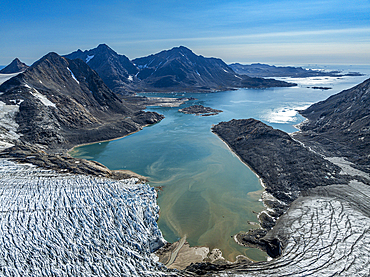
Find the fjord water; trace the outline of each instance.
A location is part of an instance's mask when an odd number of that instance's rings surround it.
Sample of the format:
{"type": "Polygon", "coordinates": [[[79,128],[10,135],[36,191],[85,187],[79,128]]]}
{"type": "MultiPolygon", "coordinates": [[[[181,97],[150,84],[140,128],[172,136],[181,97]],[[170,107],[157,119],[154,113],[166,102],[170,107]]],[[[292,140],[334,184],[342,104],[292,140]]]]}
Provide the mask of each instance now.
{"type": "MultiPolygon", "coordinates": [[[[232,237],[236,233],[256,227],[257,213],[265,208],[260,200],[263,189],[257,176],[233,154],[230,150],[211,130],[212,125],[223,121],[252,117],[287,132],[293,132],[298,130],[292,126],[304,120],[296,111],[359,83],[369,76],[354,77],[334,78],[330,77],[318,78],[284,79],[298,83],[298,87],[261,89],[246,89],[204,94],[187,93],[179,94],[145,94],[146,96],[183,97],[193,97],[197,99],[185,103],[181,108],[195,104],[200,104],[224,111],[218,115],[205,117],[183,114],[176,108],[152,107],[147,109],[165,115],[165,119],[159,123],[145,128],[141,131],[121,139],[77,147],[70,153],[75,157],[97,160],[111,169],[128,169],[150,178],[150,185],[160,187],[158,202],[161,210],[158,223],[165,239],[171,243],[186,235],[191,246],[206,246],[220,249],[226,259],[233,261],[237,255],[245,255],[255,260],[264,260],[267,256],[259,250],[246,248],[237,245],[232,237]],[[332,87],[331,91],[308,88],[314,86],[332,87]]],[[[364,67],[357,70],[369,74],[369,67],[364,67]]]]}

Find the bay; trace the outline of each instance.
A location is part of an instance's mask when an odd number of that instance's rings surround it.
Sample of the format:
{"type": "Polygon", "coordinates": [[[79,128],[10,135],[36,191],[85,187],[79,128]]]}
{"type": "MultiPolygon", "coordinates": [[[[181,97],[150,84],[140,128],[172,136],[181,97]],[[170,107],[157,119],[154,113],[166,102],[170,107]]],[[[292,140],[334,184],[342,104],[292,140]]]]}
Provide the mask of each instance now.
{"type": "MultiPolygon", "coordinates": [[[[365,80],[369,76],[351,77],[279,78],[288,81],[296,82],[299,86],[288,88],[248,89],[202,94],[192,93],[177,93],[171,94],[147,93],[146,96],[165,97],[192,97],[197,99],[188,102],[179,108],[183,108],[195,104],[200,104],[224,111],[218,115],[204,117],[180,113],[177,108],[151,107],[147,109],[165,115],[165,119],[159,123],[145,128],[141,131],[121,139],[77,147],[70,153],[75,157],[84,158],[98,161],[113,170],[120,169],[127,169],[149,177],[151,186],[160,187],[158,202],[161,209],[158,224],[166,240],[170,242],[176,241],[185,235],[191,246],[206,246],[220,249],[227,260],[234,261],[237,255],[245,255],[254,260],[259,261],[266,259],[266,254],[256,249],[245,248],[236,244],[232,236],[241,231],[247,231],[252,228],[257,228],[257,213],[265,209],[260,199],[263,190],[258,177],[244,164],[230,150],[211,130],[212,125],[223,121],[252,117],[289,133],[298,130],[293,126],[304,120],[295,110],[305,108],[311,104],[325,99],[333,94],[349,88],[365,80]],[[329,90],[311,89],[314,86],[333,87],[329,90]]],[[[323,66],[323,68],[370,73],[369,66],[323,66]]]]}

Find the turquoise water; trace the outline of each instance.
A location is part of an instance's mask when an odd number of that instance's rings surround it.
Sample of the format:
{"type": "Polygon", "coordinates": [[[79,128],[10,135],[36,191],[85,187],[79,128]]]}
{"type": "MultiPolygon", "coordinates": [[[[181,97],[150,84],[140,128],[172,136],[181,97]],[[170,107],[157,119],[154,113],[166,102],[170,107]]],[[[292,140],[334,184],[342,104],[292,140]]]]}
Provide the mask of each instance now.
{"type": "MultiPolygon", "coordinates": [[[[220,139],[211,132],[212,125],[227,120],[253,117],[287,132],[297,131],[293,126],[304,119],[294,110],[324,99],[333,94],[359,83],[368,77],[332,78],[316,78],[294,79],[300,86],[291,88],[249,89],[203,94],[186,93],[182,94],[170,94],[171,97],[193,97],[197,99],[185,103],[181,108],[194,104],[200,104],[224,111],[220,115],[204,117],[179,113],[177,108],[152,107],[148,109],[165,115],[165,119],[159,123],[145,128],[141,131],[121,139],[78,147],[71,152],[73,156],[99,161],[111,169],[127,169],[149,177],[151,185],[160,187],[158,202],[161,209],[158,224],[166,240],[173,242],[185,235],[191,246],[204,246],[221,249],[225,258],[233,261],[238,254],[246,255],[255,260],[264,260],[267,256],[259,250],[246,248],[237,245],[232,238],[234,234],[257,227],[252,223],[257,221],[256,214],[264,208],[260,199],[262,188],[256,175],[236,157],[220,139]],[[324,91],[307,88],[309,86],[330,86],[334,89],[324,91]]],[[[169,94],[156,94],[147,94],[147,96],[169,96],[169,94]]]]}

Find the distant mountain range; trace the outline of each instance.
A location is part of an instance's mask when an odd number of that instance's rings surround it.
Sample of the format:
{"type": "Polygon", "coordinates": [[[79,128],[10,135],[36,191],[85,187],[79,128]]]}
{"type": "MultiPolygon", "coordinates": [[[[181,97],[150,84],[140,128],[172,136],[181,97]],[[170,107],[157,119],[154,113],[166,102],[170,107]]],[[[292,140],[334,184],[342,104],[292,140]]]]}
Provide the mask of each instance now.
{"type": "Polygon", "coordinates": [[[21,62],[18,58],[15,58],[9,65],[0,70],[0,73],[3,74],[8,74],[21,72],[27,69],[28,67],[25,63],[21,62]]]}
{"type": "Polygon", "coordinates": [[[268,80],[238,75],[225,63],[221,59],[213,58],[206,58],[195,54],[189,49],[183,46],[177,47],[152,55],[130,61],[126,56],[118,54],[105,44],[101,44],[96,48],[84,51],[78,50],[70,54],[63,56],[70,59],[81,59],[99,74],[104,81],[115,93],[126,94],[142,91],[155,91],[159,92],[186,91],[206,92],[239,88],[244,87],[254,88],[277,87],[293,86],[294,84],[273,80],[268,80]]]}
{"type": "Polygon", "coordinates": [[[229,65],[236,73],[243,75],[247,75],[251,77],[299,77],[303,78],[307,77],[324,76],[338,77],[347,76],[362,76],[362,74],[355,72],[344,74],[339,71],[325,71],[319,70],[305,69],[301,67],[290,67],[292,66],[282,67],[273,66],[266,64],[256,63],[248,65],[244,65],[239,63],[234,63],[229,65]]]}

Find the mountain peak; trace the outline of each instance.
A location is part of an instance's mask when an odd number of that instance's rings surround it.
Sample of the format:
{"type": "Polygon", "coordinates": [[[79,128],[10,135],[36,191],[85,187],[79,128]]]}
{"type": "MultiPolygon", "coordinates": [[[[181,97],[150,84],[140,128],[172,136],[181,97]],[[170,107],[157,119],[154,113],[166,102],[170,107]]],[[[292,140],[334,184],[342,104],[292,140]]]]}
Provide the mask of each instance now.
{"type": "Polygon", "coordinates": [[[35,67],[48,62],[52,64],[62,64],[67,66],[67,64],[68,64],[66,60],[58,54],[54,52],[50,52],[44,56],[33,64],[32,63],[32,67],[35,67]]]}
{"type": "Polygon", "coordinates": [[[116,54],[118,54],[106,44],[99,44],[96,49],[99,52],[108,52],[116,54]]]}
{"type": "Polygon", "coordinates": [[[4,74],[8,74],[21,72],[27,69],[28,67],[25,63],[21,62],[18,58],[15,58],[10,64],[1,70],[0,69],[0,73],[4,74]]]}
{"type": "Polygon", "coordinates": [[[138,71],[135,65],[125,56],[119,54],[112,49],[106,44],[99,44],[96,48],[88,50],[82,51],[76,51],[70,54],[63,56],[72,60],[76,59],[80,59],[88,63],[89,67],[96,71],[108,86],[112,90],[117,93],[124,93],[133,92],[132,83],[134,78],[138,71]]]}

